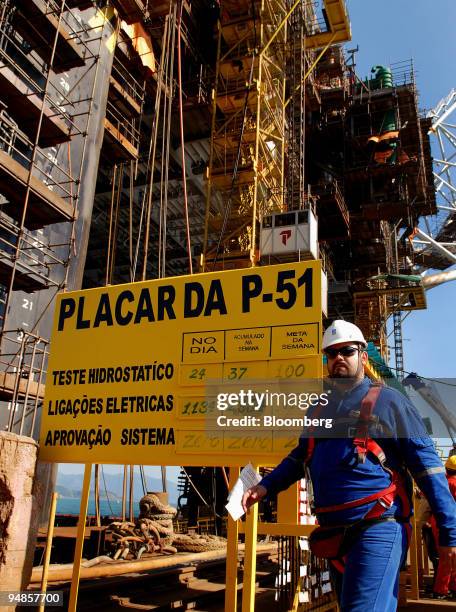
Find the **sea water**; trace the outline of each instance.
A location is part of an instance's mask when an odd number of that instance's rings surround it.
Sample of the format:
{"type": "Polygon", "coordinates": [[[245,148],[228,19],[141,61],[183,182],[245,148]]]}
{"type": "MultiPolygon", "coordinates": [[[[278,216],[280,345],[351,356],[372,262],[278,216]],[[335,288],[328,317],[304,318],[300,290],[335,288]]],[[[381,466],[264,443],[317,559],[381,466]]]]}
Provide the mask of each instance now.
{"type": "MultiPolygon", "coordinates": [[[[68,514],[79,515],[80,507],[80,499],[76,498],[64,498],[58,497],[56,514],[68,514]]],[[[100,500],[100,515],[121,516],[122,510],[122,504],[120,500],[100,500]]],[[[90,499],[88,503],[88,515],[95,515],[95,503],[93,499],[90,499]]],[[[138,516],[139,512],[139,503],[135,502],[133,506],[135,516],[138,516]]],[[[127,503],[126,507],[127,517],[129,514],[129,504],[127,503]]]]}

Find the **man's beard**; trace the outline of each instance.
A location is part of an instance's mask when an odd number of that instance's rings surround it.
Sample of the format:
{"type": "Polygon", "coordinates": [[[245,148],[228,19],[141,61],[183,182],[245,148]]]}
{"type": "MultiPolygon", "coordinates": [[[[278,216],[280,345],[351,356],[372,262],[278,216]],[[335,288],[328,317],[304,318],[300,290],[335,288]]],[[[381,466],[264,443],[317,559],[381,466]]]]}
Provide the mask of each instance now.
{"type": "Polygon", "coordinates": [[[350,370],[347,365],[343,364],[345,363],[341,363],[339,364],[333,368],[333,373],[331,374],[331,378],[340,379],[349,379],[354,377],[350,374],[350,370]]]}
{"type": "Polygon", "coordinates": [[[352,375],[347,371],[344,371],[340,369],[338,369],[338,371],[332,375],[331,374],[331,378],[336,379],[353,379],[356,377],[352,375]]]}
{"type": "Polygon", "coordinates": [[[361,369],[359,363],[356,373],[351,373],[349,368],[346,366],[338,366],[333,369],[333,373],[330,376],[330,378],[338,380],[356,381],[361,376],[359,376],[361,369]]]}

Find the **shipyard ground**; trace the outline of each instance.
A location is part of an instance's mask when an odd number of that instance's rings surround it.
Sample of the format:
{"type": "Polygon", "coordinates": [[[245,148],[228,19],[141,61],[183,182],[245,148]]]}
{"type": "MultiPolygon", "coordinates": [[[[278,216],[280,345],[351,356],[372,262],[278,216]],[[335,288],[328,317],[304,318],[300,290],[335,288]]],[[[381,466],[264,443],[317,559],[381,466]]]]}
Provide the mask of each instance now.
{"type": "MultiPolygon", "coordinates": [[[[106,612],[110,610],[126,609],[159,612],[174,610],[192,610],[196,612],[225,612],[224,602],[225,588],[225,572],[224,559],[168,569],[141,573],[133,573],[122,576],[81,581],[77,608],[79,612],[106,612]]],[[[276,602],[274,584],[276,565],[276,558],[274,554],[263,553],[259,556],[256,578],[256,589],[255,608],[264,612],[283,610],[276,602]]],[[[398,611],[423,612],[454,610],[455,602],[427,599],[409,600],[406,606],[399,606],[398,611]]],[[[337,609],[334,602],[329,601],[324,604],[315,606],[308,605],[298,608],[303,611],[321,612],[337,609]]],[[[64,610],[67,605],[70,587],[70,582],[51,584],[48,590],[63,590],[65,599],[64,610]]],[[[238,610],[242,610],[242,573],[238,575],[238,610]]],[[[430,586],[430,579],[425,583],[430,586]]]]}

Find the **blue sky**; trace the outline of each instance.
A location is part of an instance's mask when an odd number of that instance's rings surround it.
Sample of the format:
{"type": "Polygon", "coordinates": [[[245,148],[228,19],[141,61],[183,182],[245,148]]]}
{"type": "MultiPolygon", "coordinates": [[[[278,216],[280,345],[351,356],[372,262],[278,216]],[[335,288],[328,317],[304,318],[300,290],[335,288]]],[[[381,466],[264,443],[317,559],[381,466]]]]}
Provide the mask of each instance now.
{"type": "MultiPolygon", "coordinates": [[[[420,109],[431,109],[456,86],[456,39],[453,26],[456,22],[456,0],[384,0],[377,2],[373,0],[348,0],[348,7],[352,28],[352,44],[347,44],[348,49],[360,45],[357,57],[357,71],[360,77],[367,75],[373,65],[393,63],[413,58],[416,72],[420,109]]],[[[456,328],[454,324],[454,316],[456,300],[456,282],[454,281],[431,290],[427,293],[428,309],[424,311],[417,311],[408,316],[403,325],[405,369],[425,376],[447,378],[456,377],[456,360],[453,355],[456,342],[456,328]]]]}
{"type": "MultiPolygon", "coordinates": [[[[363,77],[369,74],[373,65],[393,63],[413,58],[417,77],[420,108],[431,109],[456,86],[456,38],[453,33],[456,20],[456,0],[383,0],[379,2],[372,0],[348,0],[347,4],[352,26],[352,41],[346,48],[360,47],[356,59],[358,76],[363,77]]],[[[443,378],[456,378],[456,360],[453,353],[456,342],[456,329],[453,322],[456,300],[456,281],[428,291],[428,310],[417,311],[408,316],[403,325],[405,370],[414,371],[423,376],[443,378]]],[[[81,471],[82,466],[67,464],[60,467],[65,474],[81,471]]],[[[159,475],[159,467],[146,467],[146,473],[155,476],[159,475]]],[[[120,466],[105,466],[108,472],[121,472],[120,466]]],[[[169,468],[171,478],[177,479],[177,468],[169,468]]]]}
{"type": "Polygon", "coordinates": [[[431,108],[456,85],[456,72],[454,62],[456,55],[456,38],[454,34],[454,26],[456,19],[456,2],[452,0],[384,0],[380,2],[372,0],[348,0],[347,4],[352,27],[352,44],[347,44],[348,49],[359,44],[360,50],[357,56],[358,75],[362,77],[369,73],[371,66],[379,64],[388,64],[413,58],[417,73],[418,87],[420,94],[420,107],[431,108]]]}

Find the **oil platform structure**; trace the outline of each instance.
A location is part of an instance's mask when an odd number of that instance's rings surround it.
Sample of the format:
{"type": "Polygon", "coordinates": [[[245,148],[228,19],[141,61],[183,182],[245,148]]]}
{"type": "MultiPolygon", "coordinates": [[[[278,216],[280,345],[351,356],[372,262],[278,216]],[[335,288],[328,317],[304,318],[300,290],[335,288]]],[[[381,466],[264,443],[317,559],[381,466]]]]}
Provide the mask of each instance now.
{"type": "Polygon", "coordinates": [[[378,358],[388,359],[386,321],[393,316],[396,365],[400,373],[402,367],[401,312],[426,307],[425,290],[416,271],[438,264],[436,254],[417,253],[412,240],[420,218],[437,214],[433,164],[429,136],[433,119],[419,113],[413,62],[374,66],[370,79],[357,76],[354,53],[345,53],[342,44],[352,37],[344,0],[277,2],[271,0],[113,1],[107,4],[80,0],[4,1],[0,16],[0,349],[0,387],[2,428],[36,436],[40,403],[43,397],[53,299],[58,291],[196,272],[262,265],[301,258],[321,258],[328,278],[329,317],[344,317],[360,325],[378,358]],[[309,229],[308,246],[275,251],[265,236],[297,224],[309,229]]]}
{"type": "Polygon", "coordinates": [[[356,52],[342,46],[352,38],[345,0],[3,0],[0,9],[0,429],[37,438],[44,390],[54,298],[57,292],[208,271],[250,267],[303,259],[321,259],[328,281],[328,318],[350,319],[363,329],[373,361],[387,364],[392,343],[399,379],[404,368],[401,323],[405,312],[427,308],[422,272],[428,269],[444,270],[456,258],[453,246],[455,205],[451,157],[433,162],[430,135],[445,135],[445,120],[456,104],[451,95],[426,116],[419,108],[413,61],[374,65],[368,78],[356,73],[356,52]],[[286,244],[286,230],[299,225],[303,244],[286,244]],[[424,233],[419,221],[440,218],[440,230],[424,233]],[[438,207],[438,196],[450,186],[445,205],[438,207]],[[393,341],[388,339],[387,321],[393,319],[393,341]]]}

